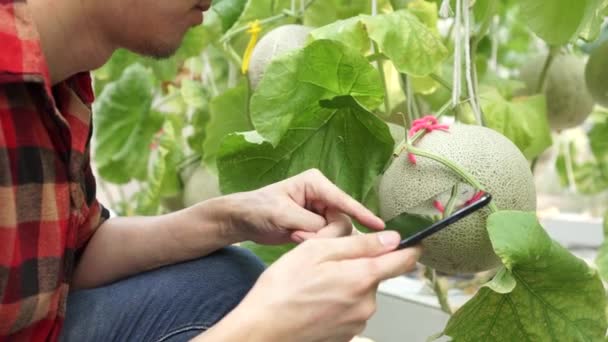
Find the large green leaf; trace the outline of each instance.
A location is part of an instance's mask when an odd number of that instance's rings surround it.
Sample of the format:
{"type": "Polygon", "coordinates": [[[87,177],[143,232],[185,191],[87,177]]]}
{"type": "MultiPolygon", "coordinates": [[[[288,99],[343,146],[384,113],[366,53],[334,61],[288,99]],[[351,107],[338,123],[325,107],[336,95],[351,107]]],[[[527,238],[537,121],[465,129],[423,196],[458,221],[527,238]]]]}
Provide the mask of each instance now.
{"type": "Polygon", "coordinates": [[[314,30],[310,35],[315,39],[329,39],[342,41],[348,46],[364,52],[369,50],[370,44],[364,37],[368,37],[378,44],[380,51],[388,57],[399,71],[414,76],[425,76],[435,71],[442,61],[447,57],[448,53],[440,38],[435,34],[413,14],[405,9],[390,13],[374,16],[363,15],[342,21],[314,30]]]}
{"type": "Polygon", "coordinates": [[[142,180],[146,179],[148,158],[150,154],[149,146],[155,133],[161,128],[164,119],[162,115],[151,110],[151,104],[153,96],[153,75],[145,68],[137,63],[128,67],[117,81],[107,85],[94,106],[96,148],[95,153],[95,159],[101,176],[109,181],[117,183],[126,183],[134,178],[142,180]]]}
{"type": "Polygon", "coordinates": [[[528,0],[519,2],[521,7],[520,16],[522,21],[528,23],[529,27],[541,38],[551,45],[564,45],[572,40],[584,29],[586,24],[596,13],[599,2],[598,0],[528,0]]]}
{"type": "Polygon", "coordinates": [[[491,215],[488,220],[488,231],[495,250],[512,277],[504,277],[507,281],[501,281],[501,285],[508,284],[513,277],[516,282],[515,286],[502,286],[502,293],[496,292],[485,286],[451,318],[444,332],[456,341],[600,341],[605,336],[607,325],[605,309],[606,303],[604,288],[597,272],[550,238],[537,221],[535,213],[513,212],[498,212],[491,215]]]}
{"type": "Polygon", "coordinates": [[[606,212],[603,222],[604,240],[598,252],[597,257],[595,261],[600,274],[603,279],[608,282],[608,212],[606,212]]]}
{"type": "MultiPolygon", "coordinates": [[[[247,0],[213,0],[210,12],[212,12],[219,17],[222,23],[223,32],[224,32],[231,28],[240,16],[246,4],[247,0]]],[[[205,19],[206,20],[209,13],[205,13],[205,19]]]]}
{"type": "Polygon", "coordinates": [[[206,165],[214,165],[216,156],[222,140],[225,136],[231,133],[238,132],[248,131],[253,128],[248,117],[248,86],[247,82],[244,78],[236,87],[228,90],[224,93],[212,99],[210,106],[210,120],[205,129],[206,135],[203,145],[204,157],[206,165]]]}
{"type": "Polygon", "coordinates": [[[309,108],[298,115],[290,126],[288,132],[276,148],[264,141],[255,131],[230,135],[224,139],[218,155],[218,166],[223,194],[254,189],[279,181],[311,168],[318,168],[332,181],[360,202],[368,192],[388,161],[392,152],[393,142],[387,126],[372,114],[359,105],[354,99],[349,97],[325,103],[325,107],[309,108]]]}
{"type": "Polygon", "coordinates": [[[520,98],[516,98],[510,101],[502,97],[496,90],[492,89],[487,91],[480,95],[480,102],[483,110],[485,122],[487,126],[501,133],[510,139],[523,153],[529,159],[534,159],[552,145],[552,139],[546,112],[546,101],[543,95],[520,98]]]}
{"type": "Polygon", "coordinates": [[[365,58],[353,50],[338,42],[327,40],[320,40],[314,42],[302,49],[286,55],[275,60],[268,66],[262,79],[251,99],[251,115],[252,121],[257,131],[274,146],[278,144],[293,120],[304,112],[313,110],[319,106],[319,101],[345,95],[351,95],[370,109],[381,104],[383,96],[383,87],[378,73],[365,58]]]}

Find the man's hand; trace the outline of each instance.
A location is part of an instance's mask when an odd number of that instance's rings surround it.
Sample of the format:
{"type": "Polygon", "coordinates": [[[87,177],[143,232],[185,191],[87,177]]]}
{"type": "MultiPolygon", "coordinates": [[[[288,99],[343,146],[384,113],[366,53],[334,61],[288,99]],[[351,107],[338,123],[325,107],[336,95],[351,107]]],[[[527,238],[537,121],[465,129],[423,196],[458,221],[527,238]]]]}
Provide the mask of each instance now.
{"type": "MultiPolygon", "coordinates": [[[[361,204],[349,196],[327,179],[320,171],[313,169],[285,180],[254,191],[232,195],[238,209],[230,217],[230,226],[234,231],[238,231],[243,240],[249,240],[263,244],[282,244],[290,242],[301,242],[316,236],[325,236],[324,230],[328,227],[327,212],[332,209],[345,214],[357,220],[362,224],[372,229],[379,230],[384,228],[384,222],[361,204]]],[[[350,235],[351,229],[342,231],[342,235],[350,235]]]]}
{"type": "Polygon", "coordinates": [[[327,237],[310,239],[286,254],[263,273],[253,288],[241,303],[227,317],[196,340],[213,342],[234,340],[311,342],[320,341],[347,342],[364,329],[367,321],[376,310],[376,294],[379,283],[383,280],[395,277],[412,270],[421,253],[418,247],[394,251],[400,240],[399,234],[393,231],[333,238],[349,228],[351,224],[348,218],[333,211],[328,211],[327,237]]]}

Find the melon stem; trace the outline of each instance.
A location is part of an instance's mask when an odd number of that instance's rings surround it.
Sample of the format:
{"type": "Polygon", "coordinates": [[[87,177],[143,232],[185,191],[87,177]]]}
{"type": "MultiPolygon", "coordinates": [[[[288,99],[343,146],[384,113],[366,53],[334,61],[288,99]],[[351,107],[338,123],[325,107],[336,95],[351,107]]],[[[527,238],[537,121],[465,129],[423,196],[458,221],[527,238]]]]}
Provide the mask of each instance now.
{"type": "Polygon", "coordinates": [[[453,311],[449,303],[447,293],[447,289],[441,284],[437,275],[436,270],[430,267],[425,267],[425,271],[424,273],[425,277],[429,280],[430,284],[438,299],[438,301],[442,310],[449,315],[453,315],[453,311]]]}
{"type": "MultiPolygon", "coordinates": [[[[416,156],[428,158],[437,162],[448,168],[454,172],[467,182],[472,186],[478,190],[485,191],[484,186],[480,184],[478,180],[467,171],[460,166],[453,162],[439,155],[417,148],[411,145],[407,145],[406,150],[416,156]]],[[[494,203],[490,202],[488,206],[492,212],[496,212],[499,210],[494,203]]]]}
{"type": "Polygon", "coordinates": [[[446,209],[443,216],[445,218],[449,217],[452,213],[455,207],[456,201],[458,197],[458,193],[460,188],[460,183],[458,183],[454,185],[452,189],[451,196],[446,206],[446,209]]]}

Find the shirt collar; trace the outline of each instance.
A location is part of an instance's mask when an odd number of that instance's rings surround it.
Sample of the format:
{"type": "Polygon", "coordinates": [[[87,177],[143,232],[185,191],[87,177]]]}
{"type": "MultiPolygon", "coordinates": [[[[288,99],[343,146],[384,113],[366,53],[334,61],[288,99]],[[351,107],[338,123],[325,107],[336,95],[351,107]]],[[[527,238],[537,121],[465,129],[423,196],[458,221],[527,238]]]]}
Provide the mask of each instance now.
{"type": "Polygon", "coordinates": [[[48,88],[51,85],[48,67],[42,51],[39,35],[34,24],[26,2],[22,0],[9,0],[0,2],[0,44],[3,48],[0,54],[0,83],[4,82],[27,81],[35,81],[44,82],[48,88]]]}
{"type": "MultiPolygon", "coordinates": [[[[0,84],[11,82],[35,82],[42,83],[53,103],[50,75],[47,62],[42,51],[39,35],[27,6],[27,0],[0,1],[0,44],[3,48],[0,54],[0,84]]],[[[94,95],[89,72],[81,72],[62,82],[71,87],[85,104],[93,103],[94,95]]]]}

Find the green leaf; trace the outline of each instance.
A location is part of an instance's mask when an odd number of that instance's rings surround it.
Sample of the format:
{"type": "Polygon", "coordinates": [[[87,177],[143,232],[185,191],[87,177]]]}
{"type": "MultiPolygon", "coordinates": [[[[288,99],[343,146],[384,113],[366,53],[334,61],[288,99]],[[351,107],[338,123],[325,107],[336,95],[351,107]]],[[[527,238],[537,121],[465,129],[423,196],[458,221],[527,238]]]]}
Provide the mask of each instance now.
{"type": "Polygon", "coordinates": [[[580,33],[580,36],[587,41],[591,41],[596,39],[600,35],[602,26],[606,15],[608,11],[608,0],[599,0],[596,7],[595,11],[591,11],[590,17],[586,21],[586,23],[580,33]]]}
{"type": "Polygon", "coordinates": [[[188,136],[187,141],[190,148],[201,157],[205,157],[203,142],[207,139],[206,128],[210,120],[210,114],[208,108],[198,108],[193,112],[190,124],[193,130],[192,134],[188,136]]]}
{"type": "Polygon", "coordinates": [[[518,98],[508,101],[504,98],[494,89],[487,91],[480,95],[480,101],[487,127],[494,129],[509,138],[523,153],[529,159],[533,159],[541,154],[552,145],[552,139],[546,112],[546,102],[544,96],[535,96],[518,98]]]}
{"type": "Polygon", "coordinates": [[[208,106],[209,95],[207,90],[202,83],[187,79],[182,81],[180,91],[183,99],[186,104],[191,107],[196,108],[204,108],[208,106]]]}
{"type": "Polygon", "coordinates": [[[408,2],[407,9],[413,14],[433,32],[438,35],[439,33],[437,26],[438,20],[438,9],[436,3],[423,0],[416,0],[408,2]]]}
{"type": "Polygon", "coordinates": [[[148,158],[150,154],[149,146],[155,133],[161,128],[164,119],[162,115],[151,110],[153,83],[153,77],[149,71],[138,63],[128,67],[117,81],[107,85],[94,106],[96,142],[95,159],[101,176],[110,182],[119,183],[126,183],[134,178],[142,180],[146,179],[148,158]]]}
{"type": "Polygon", "coordinates": [[[604,240],[598,252],[597,259],[596,257],[595,263],[599,271],[600,276],[605,280],[603,281],[608,281],[608,212],[606,213],[603,220],[604,240]]]}
{"type": "Polygon", "coordinates": [[[183,157],[183,153],[179,142],[180,134],[182,128],[178,120],[165,120],[159,144],[156,153],[156,157],[151,166],[151,170],[144,191],[140,192],[138,197],[136,213],[139,215],[155,215],[160,213],[160,201],[162,197],[168,197],[178,195],[181,191],[181,181],[178,172],[178,166],[183,157]]]}
{"type": "Polygon", "coordinates": [[[274,246],[260,245],[250,241],[247,241],[240,244],[241,247],[248,249],[258,256],[267,266],[271,265],[283,255],[292,249],[297,245],[293,244],[290,244],[274,246]]]}
{"type": "Polygon", "coordinates": [[[596,12],[598,4],[598,0],[527,0],[520,3],[521,8],[520,15],[522,21],[528,23],[528,26],[541,38],[551,45],[563,45],[573,40],[584,28],[588,20],[592,18],[596,12]]]}
{"type": "Polygon", "coordinates": [[[262,79],[251,99],[251,118],[257,131],[274,146],[278,144],[294,119],[303,113],[318,108],[320,100],[332,98],[336,96],[351,95],[370,110],[382,102],[383,94],[383,87],[378,73],[364,57],[338,42],[326,40],[318,40],[301,49],[276,59],[268,66],[262,79]]]}
{"type": "MultiPolygon", "coordinates": [[[[231,28],[240,16],[246,4],[247,0],[213,0],[210,10],[216,14],[220,19],[222,23],[223,32],[224,32],[231,28]]],[[[207,20],[208,12],[205,15],[205,20],[207,20]]]]}
{"type": "Polygon", "coordinates": [[[414,76],[425,76],[435,71],[441,62],[447,57],[448,53],[440,39],[412,14],[406,11],[399,11],[387,15],[370,17],[366,21],[366,25],[371,39],[378,43],[380,50],[389,57],[399,71],[414,76]]]}
{"type": "Polygon", "coordinates": [[[365,24],[363,20],[364,16],[360,16],[342,20],[340,20],[320,28],[313,30],[310,34],[311,37],[318,40],[327,39],[339,41],[353,49],[360,51],[364,53],[369,51],[371,45],[366,30],[365,24]]]}
{"type": "Polygon", "coordinates": [[[325,0],[321,1],[314,1],[312,5],[306,10],[304,18],[304,24],[313,27],[318,27],[330,24],[336,21],[349,18],[364,13],[369,14],[371,8],[369,0],[352,0],[348,1],[342,0],[325,0]]]}
{"type": "MultiPolygon", "coordinates": [[[[458,341],[597,341],[604,338],[607,326],[605,309],[606,301],[603,285],[596,271],[551,239],[538,222],[535,213],[505,211],[492,214],[488,220],[488,231],[495,251],[517,283],[511,291],[494,292],[490,287],[484,287],[450,319],[444,333],[458,341]]],[[[503,288],[507,291],[510,286],[503,288]]]]}
{"type": "Polygon", "coordinates": [[[350,47],[357,49],[364,53],[369,50],[369,44],[365,38],[367,36],[378,44],[380,51],[386,55],[400,72],[415,76],[425,76],[435,71],[442,61],[447,57],[448,53],[440,38],[435,34],[413,14],[405,10],[374,16],[364,15],[335,23],[313,31],[310,35],[315,39],[329,39],[341,41],[350,47]]]}
{"type": "Polygon", "coordinates": [[[208,165],[214,165],[216,156],[222,140],[227,135],[231,133],[247,131],[251,130],[252,126],[249,121],[248,116],[248,86],[247,82],[244,78],[237,86],[228,90],[224,93],[212,99],[210,106],[210,120],[205,129],[206,135],[203,146],[205,163],[208,165]]]}
{"type": "Polygon", "coordinates": [[[256,189],[268,184],[282,180],[312,168],[318,168],[335,184],[359,201],[367,194],[389,159],[393,148],[393,140],[386,125],[371,113],[366,111],[353,98],[324,102],[325,107],[309,108],[305,111],[301,111],[290,126],[286,135],[275,148],[255,132],[232,134],[224,139],[218,155],[218,166],[223,194],[256,189]]]}

